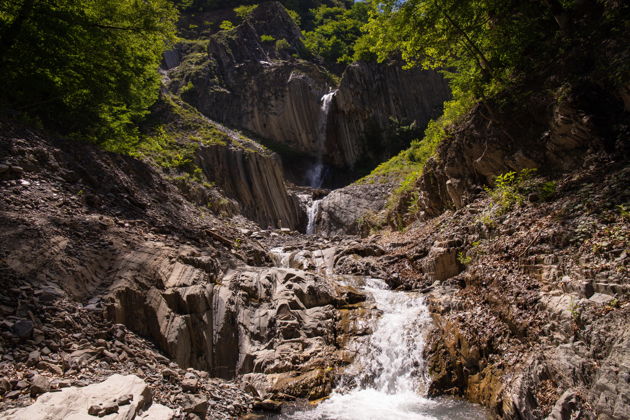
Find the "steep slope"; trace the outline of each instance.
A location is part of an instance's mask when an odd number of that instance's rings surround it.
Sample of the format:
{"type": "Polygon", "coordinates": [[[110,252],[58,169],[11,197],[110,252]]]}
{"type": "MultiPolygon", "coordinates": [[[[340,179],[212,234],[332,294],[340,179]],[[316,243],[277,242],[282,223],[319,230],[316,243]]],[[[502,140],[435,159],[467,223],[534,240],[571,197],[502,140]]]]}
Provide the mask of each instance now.
{"type": "Polygon", "coordinates": [[[478,105],[448,134],[416,183],[390,212],[398,227],[401,219],[408,227],[400,232],[385,232],[372,238],[388,250],[384,257],[339,260],[340,271],[386,278],[392,286],[426,291],[436,327],[426,354],[430,362],[431,394],[453,393],[493,408],[500,418],[603,418],[622,419],[630,416],[630,404],[621,396],[626,392],[629,361],[627,352],[629,311],[628,254],[630,223],[627,212],[630,201],[627,188],[630,171],[627,156],[627,112],[616,94],[587,85],[573,88],[580,95],[531,96],[526,104],[511,106],[523,112],[497,113],[489,120],[487,108],[478,105]]]}
{"type": "Polygon", "coordinates": [[[287,191],[282,165],[276,154],[240,133],[236,132],[208,119],[173,95],[164,92],[160,101],[154,107],[150,119],[145,125],[148,139],[139,145],[138,155],[155,163],[168,172],[188,198],[219,212],[239,212],[264,227],[284,227],[297,230],[305,226],[304,213],[296,197],[287,191]],[[208,199],[204,193],[206,185],[215,185],[221,189],[222,194],[235,201],[238,209],[228,209],[230,204],[220,198],[208,199]]]}

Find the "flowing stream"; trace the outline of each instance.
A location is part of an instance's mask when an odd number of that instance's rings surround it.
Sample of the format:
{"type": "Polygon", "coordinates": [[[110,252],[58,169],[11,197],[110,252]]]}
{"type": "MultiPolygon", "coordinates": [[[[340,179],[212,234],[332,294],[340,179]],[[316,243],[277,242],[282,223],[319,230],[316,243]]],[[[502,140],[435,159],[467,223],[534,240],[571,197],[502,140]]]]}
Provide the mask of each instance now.
{"type": "Polygon", "coordinates": [[[478,406],[456,399],[429,399],[423,396],[427,383],[423,356],[424,335],[432,322],[422,294],[390,291],[384,281],[375,279],[366,279],[365,290],[373,295],[378,308],[382,313],[366,346],[361,349],[354,362],[344,373],[344,378],[328,399],[313,408],[280,415],[277,419],[294,420],[425,420],[433,419],[458,420],[480,420],[488,418],[486,412],[478,406]]]}

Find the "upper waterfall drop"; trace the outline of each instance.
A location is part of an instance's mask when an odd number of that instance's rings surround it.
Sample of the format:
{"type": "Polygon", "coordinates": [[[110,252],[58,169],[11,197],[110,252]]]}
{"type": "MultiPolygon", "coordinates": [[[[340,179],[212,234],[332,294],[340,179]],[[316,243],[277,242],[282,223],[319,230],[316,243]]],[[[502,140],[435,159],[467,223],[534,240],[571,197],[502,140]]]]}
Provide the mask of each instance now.
{"type": "Polygon", "coordinates": [[[328,120],[329,113],[331,108],[332,102],[338,90],[335,89],[322,96],[321,101],[320,108],[318,130],[316,156],[316,161],[306,172],[305,177],[308,185],[314,188],[321,188],[323,184],[325,173],[323,158],[325,151],[327,134],[328,120]]]}

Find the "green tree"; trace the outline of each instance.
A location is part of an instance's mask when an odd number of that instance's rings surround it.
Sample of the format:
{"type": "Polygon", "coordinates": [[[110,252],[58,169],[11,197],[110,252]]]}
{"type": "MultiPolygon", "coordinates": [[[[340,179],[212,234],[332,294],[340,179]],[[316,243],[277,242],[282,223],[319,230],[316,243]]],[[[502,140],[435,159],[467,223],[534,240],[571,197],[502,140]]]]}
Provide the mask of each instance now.
{"type": "Polygon", "coordinates": [[[165,47],[174,37],[177,14],[173,1],[163,0],[4,0],[0,8],[0,66],[4,84],[0,97],[0,106],[4,112],[35,118],[47,126],[63,133],[75,133],[96,141],[120,144],[133,139],[137,124],[157,98],[159,87],[158,67],[165,47]]]}
{"type": "Polygon", "coordinates": [[[355,4],[350,8],[321,6],[312,10],[314,29],[305,33],[305,44],[310,51],[322,57],[329,63],[348,63],[352,61],[355,54],[354,47],[357,40],[361,35],[361,27],[368,21],[368,7],[366,3],[360,2],[355,4]]]}
{"type": "Polygon", "coordinates": [[[454,82],[463,89],[470,91],[480,98],[496,92],[506,81],[515,79],[532,66],[532,60],[540,59],[550,38],[554,39],[558,27],[548,1],[490,0],[409,0],[402,2],[398,0],[380,0],[374,2],[362,44],[367,46],[382,59],[388,58],[393,52],[400,53],[409,66],[419,66],[432,69],[440,68],[453,70],[450,75],[454,82]]]}

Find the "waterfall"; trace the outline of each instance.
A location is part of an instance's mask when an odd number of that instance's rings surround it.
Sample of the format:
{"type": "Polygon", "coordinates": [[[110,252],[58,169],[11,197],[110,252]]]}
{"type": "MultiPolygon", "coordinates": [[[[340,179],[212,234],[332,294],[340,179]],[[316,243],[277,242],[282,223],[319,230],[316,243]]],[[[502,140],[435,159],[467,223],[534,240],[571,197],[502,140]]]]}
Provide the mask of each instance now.
{"type": "Polygon", "coordinates": [[[452,399],[429,399],[421,395],[428,383],[426,376],[423,355],[425,334],[432,322],[423,296],[418,293],[408,293],[389,290],[384,281],[375,279],[366,279],[365,290],[371,293],[375,300],[377,307],[382,313],[367,344],[360,350],[352,365],[343,373],[347,379],[341,381],[329,398],[313,409],[284,414],[277,418],[291,420],[428,420],[432,419],[457,420],[480,420],[489,418],[484,410],[472,404],[452,399]]]}
{"type": "Polygon", "coordinates": [[[321,200],[314,200],[311,204],[307,209],[308,222],[307,224],[306,233],[310,235],[315,234],[316,226],[316,219],[319,212],[319,208],[321,200]]]}
{"type": "Polygon", "coordinates": [[[334,90],[322,96],[321,101],[317,138],[316,162],[306,171],[305,177],[308,185],[315,188],[321,188],[323,183],[325,173],[324,169],[323,156],[325,151],[327,130],[328,121],[328,117],[332,102],[337,90],[334,90]]]}

